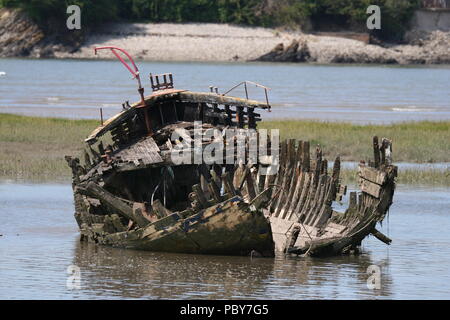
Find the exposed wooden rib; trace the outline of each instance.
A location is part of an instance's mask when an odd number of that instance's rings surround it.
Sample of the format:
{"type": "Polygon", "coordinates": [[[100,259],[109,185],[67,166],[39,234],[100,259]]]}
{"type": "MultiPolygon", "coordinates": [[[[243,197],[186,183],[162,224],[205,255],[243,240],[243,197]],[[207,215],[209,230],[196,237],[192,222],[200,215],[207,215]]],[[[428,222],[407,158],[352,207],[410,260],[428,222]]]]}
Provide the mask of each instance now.
{"type": "Polygon", "coordinates": [[[206,208],[209,206],[207,199],[202,189],[199,184],[195,184],[192,188],[193,191],[195,195],[195,197],[197,201],[201,206],[201,207],[206,208]]]}
{"type": "Polygon", "coordinates": [[[333,186],[334,182],[332,178],[326,175],[326,179],[324,191],[319,200],[318,206],[316,210],[315,218],[309,223],[313,226],[318,227],[327,221],[330,216],[332,211],[331,206],[331,201],[328,200],[332,197],[334,187],[333,186]]]}
{"type": "Polygon", "coordinates": [[[235,171],[234,169],[233,182],[234,187],[237,191],[240,188],[241,178],[244,172],[244,166],[245,165],[239,164],[235,171]]]}
{"type": "Polygon", "coordinates": [[[311,180],[308,192],[307,197],[303,205],[300,215],[300,222],[304,222],[307,217],[307,215],[312,204],[315,194],[317,190],[317,186],[316,188],[317,183],[315,182],[316,178],[314,173],[311,173],[311,180]]]}
{"type": "Polygon", "coordinates": [[[280,195],[284,192],[284,188],[283,181],[286,169],[287,155],[287,141],[285,140],[281,142],[280,162],[280,166],[278,174],[276,176],[274,183],[279,191],[274,194],[270,208],[271,213],[272,212],[276,212],[275,211],[277,207],[280,195]]]}
{"type": "Polygon", "coordinates": [[[380,150],[378,141],[378,137],[376,136],[374,136],[373,139],[373,143],[374,161],[374,166],[375,168],[379,168],[380,164],[380,150]]]}
{"type": "Polygon", "coordinates": [[[319,179],[319,183],[316,189],[317,189],[310,207],[310,209],[307,216],[304,221],[305,224],[307,224],[311,225],[315,218],[317,213],[321,206],[321,200],[323,199],[327,185],[326,181],[328,177],[324,175],[321,175],[319,179]]]}
{"type": "Polygon", "coordinates": [[[325,159],[323,159],[322,163],[321,174],[327,175],[328,173],[328,161],[325,159]]]}
{"type": "Polygon", "coordinates": [[[322,151],[319,145],[316,148],[316,155],[314,171],[315,173],[315,186],[317,186],[317,184],[319,181],[319,177],[321,173],[322,165],[322,151]]]}
{"type": "Polygon", "coordinates": [[[294,220],[298,220],[295,214],[295,209],[300,197],[302,189],[303,189],[305,181],[305,176],[308,175],[304,172],[300,172],[300,174],[296,179],[296,184],[294,187],[295,190],[292,198],[288,205],[286,210],[287,212],[286,219],[290,220],[294,218],[294,220]]]}
{"type": "Polygon", "coordinates": [[[164,206],[160,201],[161,200],[157,199],[152,203],[152,208],[153,210],[159,218],[163,218],[171,214],[172,214],[172,212],[166,208],[164,206]]]}
{"type": "Polygon", "coordinates": [[[287,158],[288,156],[287,168],[287,173],[283,182],[283,186],[285,190],[280,196],[280,198],[276,213],[276,216],[281,216],[279,217],[284,218],[286,211],[286,206],[288,206],[292,198],[292,195],[294,191],[293,185],[297,179],[296,172],[296,152],[295,145],[296,141],[294,139],[290,139],[288,145],[287,158]]]}
{"type": "Polygon", "coordinates": [[[356,210],[358,209],[357,192],[350,192],[349,206],[348,209],[351,210],[356,210]]]}
{"type": "Polygon", "coordinates": [[[309,141],[304,141],[302,147],[302,171],[307,172],[311,171],[310,170],[310,145],[309,141]]]}
{"type": "Polygon", "coordinates": [[[297,163],[297,167],[300,171],[302,166],[303,148],[303,143],[305,143],[301,140],[298,141],[297,152],[296,159],[297,163]]]}
{"type": "Polygon", "coordinates": [[[236,187],[240,190],[242,190],[243,186],[247,179],[248,175],[250,175],[250,168],[248,166],[244,166],[243,172],[238,182],[238,187],[236,187]]]}
{"type": "Polygon", "coordinates": [[[251,173],[249,168],[249,171],[247,175],[246,176],[246,191],[248,195],[248,201],[252,201],[256,196],[255,187],[255,185],[252,174],[251,173]]]}
{"type": "Polygon", "coordinates": [[[303,186],[302,189],[301,195],[297,204],[293,212],[297,217],[297,221],[302,221],[303,217],[302,216],[303,209],[312,184],[312,175],[308,172],[304,172],[305,177],[305,181],[303,186]]]}
{"type": "Polygon", "coordinates": [[[225,192],[231,197],[237,195],[237,193],[233,185],[229,172],[226,172],[222,174],[222,179],[224,186],[225,192]]]}
{"type": "Polygon", "coordinates": [[[208,185],[208,189],[210,192],[215,202],[218,203],[222,201],[222,198],[220,192],[220,188],[219,188],[214,180],[211,180],[209,184],[208,185]]]}

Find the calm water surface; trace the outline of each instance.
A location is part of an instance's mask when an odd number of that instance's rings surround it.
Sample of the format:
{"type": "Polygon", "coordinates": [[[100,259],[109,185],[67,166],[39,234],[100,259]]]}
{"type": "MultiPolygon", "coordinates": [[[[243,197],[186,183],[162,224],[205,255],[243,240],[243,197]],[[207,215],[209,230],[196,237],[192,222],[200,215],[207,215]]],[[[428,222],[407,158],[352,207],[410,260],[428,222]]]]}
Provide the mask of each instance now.
{"type": "Polygon", "coordinates": [[[316,298],[339,299],[383,299],[387,298],[404,299],[450,299],[450,188],[411,188],[399,186],[389,215],[381,229],[393,239],[393,244],[388,247],[372,237],[363,241],[364,255],[322,259],[277,257],[276,259],[153,253],[94,246],[80,242],[73,214],[72,192],[70,185],[46,184],[18,184],[3,182],[0,186],[0,285],[0,299],[61,299],[138,298],[148,299],[169,298],[181,299],[194,298],[305,299],[316,298]],[[367,289],[367,266],[375,264],[381,267],[381,290],[367,289]],[[77,265],[81,271],[81,288],[71,290],[66,288],[67,268],[71,265],[77,265]]]}
{"type": "MultiPolygon", "coordinates": [[[[241,81],[249,80],[261,83],[271,88],[270,95],[273,112],[262,112],[263,119],[278,118],[294,118],[348,121],[359,123],[384,123],[411,120],[450,120],[450,66],[405,67],[393,66],[341,66],[295,64],[245,63],[172,63],[138,62],[146,92],[150,93],[148,75],[151,71],[155,74],[169,72],[173,73],[176,88],[198,91],[209,91],[208,85],[217,86],[222,93],[241,81]]],[[[105,116],[110,117],[121,109],[121,103],[127,100],[131,102],[138,100],[135,83],[126,69],[118,61],[0,59],[0,112],[73,118],[99,118],[99,108],[103,107],[105,116]]],[[[250,98],[264,100],[263,92],[250,87],[250,98]]],[[[231,92],[237,96],[244,97],[244,91],[231,92]]]]}

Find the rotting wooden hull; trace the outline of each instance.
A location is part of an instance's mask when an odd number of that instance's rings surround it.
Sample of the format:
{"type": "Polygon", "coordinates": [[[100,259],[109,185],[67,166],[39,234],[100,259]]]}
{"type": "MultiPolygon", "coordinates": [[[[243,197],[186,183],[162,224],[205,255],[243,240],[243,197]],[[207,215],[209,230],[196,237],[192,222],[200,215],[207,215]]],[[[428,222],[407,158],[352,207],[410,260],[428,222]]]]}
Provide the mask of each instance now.
{"type": "Polygon", "coordinates": [[[335,211],[332,206],[334,200],[340,201],[346,192],[346,186],[341,186],[339,181],[340,161],[339,157],[335,160],[332,174],[328,176],[326,159],[322,159],[322,150],[318,146],[314,161],[309,161],[309,143],[300,141],[296,150],[294,141],[286,141],[282,147],[286,156],[282,157],[282,164],[279,172],[274,179],[274,184],[279,185],[279,193],[274,189],[273,201],[267,208],[270,218],[275,246],[277,251],[295,254],[306,254],[312,256],[322,256],[358,252],[362,239],[371,234],[388,245],[392,241],[375,229],[377,222],[381,222],[387,213],[392,202],[395,188],[395,178],[397,174],[397,168],[391,164],[391,145],[389,140],[383,139],[381,149],[378,145],[378,138],[374,136],[374,162],[370,161],[368,166],[363,161],[359,165],[358,173],[361,192],[350,192],[349,208],[343,213],[335,211]]]}
{"type": "MultiPolygon", "coordinates": [[[[311,158],[309,141],[283,140],[279,149],[279,170],[274,174],[266,174],[267,163],[228,165],[216,164],[176,165],[171,158],[172,146],[181,142],[171,134],[182,127],[191,135],[195,120],[203,122],[201,133],[202,149],[212,143],[205,133],[212,128],[224,129],[229,127],[254,129],[259,116],[252,110],[259,105],[251,100],[231,98],[216,94],[192,94],[187,91],[156,92],[144,100],[145,105],[134,105],[106,122],[85,139],[86,145],[83,165],[78,158],[65,157],[72,170],[76,220],[81,232],[81,239],[105,245],[146,250],[187,253],[272,256],[277,252],[315,256],[335,255],[358,251],[361,241],[370,234],[388,244],[391,240],[375,229],[376,223],[383,220],[392,202],[397,171],[391,160],[391,142],[385,138],[379,147],[377,136],[373,140],[374,160],[360,164],[359,173],[361,192],[350,192],[349,208],[343,214],[333,209],[333,202],[340,201],[346,193],[346,187],[340,184],[340,157],[335,159],[332,172],[328,175],[328,164],[319,145],[311,158]],[[101,138],[110,133],[111,139],[105,149],[101,138]]],[[[245,141],[247,148],[251,143],[248,135],[245,141]]]]}
{"type": "Polygon", "coordinates": [[[165,252],[205,254],[260,255],[268,257],[273,256],[273,244],[270,226],[264,216],[258,211],[251,211],[248,205],[240,197],[236,196],[221,203],[200,211],[185,218],[182,213],[174,213],[146,226],[135,230],[110,233],[106,232],[102,225],[82,225],[81,232],[83,236],[100,244],[116,247],[165,252]]]}

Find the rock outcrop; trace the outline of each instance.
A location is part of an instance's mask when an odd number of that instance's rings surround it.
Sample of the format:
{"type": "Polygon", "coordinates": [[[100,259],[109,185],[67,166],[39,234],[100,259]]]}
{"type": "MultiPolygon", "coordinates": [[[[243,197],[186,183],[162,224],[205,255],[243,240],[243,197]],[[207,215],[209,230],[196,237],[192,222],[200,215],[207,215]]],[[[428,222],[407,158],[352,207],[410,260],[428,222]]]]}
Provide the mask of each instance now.
{"type": "Polygon", "coordinates": [[[289,62],[308,62],[311,58],[309,50],[306,41],[294,39],[289,46],[285,47],[283,43],[278,44],[273,50],[257,59],[259,61],[289,62]]]}
{"type": "Polygon", "coordinates": [[[44,39],[45,35],[43,31],[24,13],[19,10],[15,10],[4,8],[0,10],[0,56],[7,57],[18,57],[29,56],[34,47],[44,39]]]}
{"type": "Polygon", "coordinates": [[[80,32],[70,32],[66,29],[62,29],[50,19],[47,23],[45,30],[28,17],[28,15],[19,9],[2,8],[0,11],[0,57],[20,57],[47,58],[56,57],[57,54],[66,52],[70,53],[75,51],[81,46],[84,34],[80,32]]]}
{"type": "Polygon", "coordinates": [[[384,46],[369,44],[360,41],[335,37],[308,35],[301,35],[299,40],[293,40],[289,46],[284,46],[282,42],[277,45],[269,52],[256,59],[258,61],[289,62],[314,62],[326,64],[329,63],[353,63],[376,64],[450,64],[450,32],[434,31],[415,38],[414,43],[398,45],[384,45],[384,46]]]}

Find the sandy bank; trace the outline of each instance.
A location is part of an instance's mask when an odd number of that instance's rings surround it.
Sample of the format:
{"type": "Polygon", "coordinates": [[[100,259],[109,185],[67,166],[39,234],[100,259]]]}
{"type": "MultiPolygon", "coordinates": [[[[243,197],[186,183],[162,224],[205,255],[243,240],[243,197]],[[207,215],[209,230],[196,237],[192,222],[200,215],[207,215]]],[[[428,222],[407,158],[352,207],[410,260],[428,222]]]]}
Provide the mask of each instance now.
{"type": "Polygon", "coordinates": [[[61,52],[56,52],[55,56],[59,58],[105,58],[105,55],[95,56],[93,48],[97,46],[116,46],[124,48],[133,56],[143,60],[156,61],[245,61],[255,59],[268,52],[279,43],[288,43],[294,39],[294,35],[286,33],[280,33],[272,29],[233,26],[225,24],[178,24],[162,23],[160,24],[116,24],[106,25],[96,32],[88,36],[85,43],[78,51],[73,53],[61,52]]]}
{"type": "Polygon", "coordinates": [[[436,31],[414,40],[415,45],[395,45],[382,47],[377,45],[367,44],[357,40],[326,36],[319,36],[284,32],[273,29],[244,27],[220,24],[114,24],[105,26],[89,36],[83,46],[77,51],[73,53],[55,51],[54,56],[60,58],[105,58],[105,55],[95,56],[93,48],[97,46],[111,45],[125,48],[135,57],[142,60],[155,61],[245,61],[257,59],[275,50],[282,48],[285,54],[294,42],[299,42],[303,44],[302,52],[296,51],[297,56],[302,54],[304,58],[265,59],[270,61],[333,63],[366,63],[423,64],[450,63],[450,33],[436,31]],[[308,50],[306,56],[304,50],[308,50]]]}
{"type": "MultiPolygon", "coordinates": [[[[281,31],[274,29],[207,23],[202,24],[196,23],[183,24],[163,23],[118,23],[105,25],[94,32],[85,35],[84,41],[78,40],[65,45],[56,43],[48,36],[21,11],[0,8],[0,57],[67,58],[93,58],[105,59],[113,56],[105,53],[95,56],[93,48],[99,46],[116,46],[124,48],[134,57],[141,60],[156,61],[242,61],[257,60],[285,62],[348,63],[430,64],[450,63],[450,32],[437,31],[422,33],[411,39],[411,45],[400,45],[382,46],[367,44],[358,40],[281,31]]],[[[66,37],[72,37],[69,32],[66,37]]]]}

